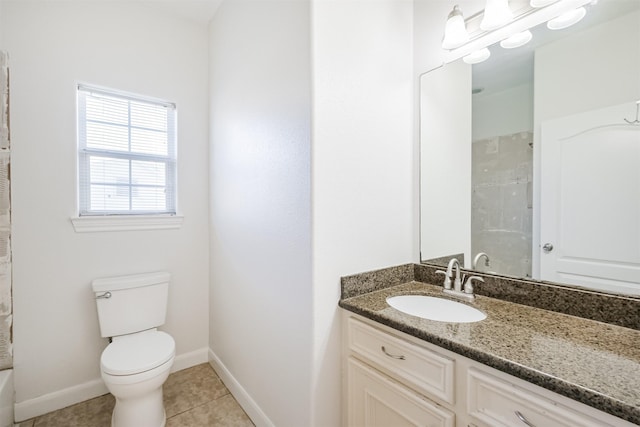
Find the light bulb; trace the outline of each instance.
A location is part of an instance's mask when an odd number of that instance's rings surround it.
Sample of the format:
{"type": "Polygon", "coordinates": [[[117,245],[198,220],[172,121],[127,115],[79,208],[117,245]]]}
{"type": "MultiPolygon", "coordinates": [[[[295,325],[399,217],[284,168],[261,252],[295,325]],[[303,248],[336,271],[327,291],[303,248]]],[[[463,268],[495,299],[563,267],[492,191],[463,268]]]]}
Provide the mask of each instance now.
{"type": "Polygon", "coordinates": [[[454,49],[466,43],[469,39],[469,35],[466,29],[464,19],[459,7],[456,4],[448,17],[445,27],[444,39],[441,46],[445,49],[454,49]]]}
{"type": "Polygon", "coordinates": [[[558,30],[567,28],[575,24],[581,20],[586,14],[586,9],[583,7],[579,7],[579,8],[568,11],[557,17],[552,19],[547,22],[547,27],[552,30],[558,30]]]}
{"type": "Polygon", "coordinates": [[[513,14],[508,5],[508,0],[487,0],[483,14],[483,18],[480,24],[480,28],[485,31],[493,30],[500,27],[509,22],[513,19],[513,14]]]}
{"type": "Polygon", "coordinates": [[[500,42],[500,46],[506,49],[516,48],[524,45],[528,43],[532,38],[532,34],[529,30],[525,30],[525,31],[515,34],[500,42]]]}
{"type": "Polygon", "coordinates": [[[490,52],[488,48],[483,48],[472,53],[462,58],[464,62],[471,65],[476,64],[482,62],[486,60],[490,57],[490,52]]]}

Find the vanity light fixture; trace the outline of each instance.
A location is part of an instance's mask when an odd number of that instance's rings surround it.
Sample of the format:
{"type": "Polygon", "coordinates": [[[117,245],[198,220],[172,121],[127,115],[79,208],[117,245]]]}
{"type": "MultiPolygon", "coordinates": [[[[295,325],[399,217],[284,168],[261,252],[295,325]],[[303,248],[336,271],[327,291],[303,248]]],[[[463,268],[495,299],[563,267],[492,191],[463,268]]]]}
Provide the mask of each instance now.
{"type": "Polygon", "coordinates": [[[445,26],[445,31],[442,46],[445,49],[452,49],[461,46],[469,40],[469,36],[462,13],[458,5],[456,5],[450,13],[445,26]]]}
{"type": "Polygon", "coordinates": [[[575,24],[584,18],[586,14],[586,9],[583,7],[579,7],[564,13],[557,17],[552,19],[547,22],[547,27],[552,30],[558,30],[567,28],[575,24]]]}
{"type": "MultiPolygon", "coordinates": [[[[549,28],[556,29],[566,28],[568,22],[581,20],[586,12],[583,7],[589,3],[594,4],[594,0],[529,0],[520,5],[515,17],[511,18],[513,14],[508,5],[509,0],[487,0],[487,5],[485,10],[465,20],[465,25],[455,24],[459,27],[464,27],[468,41],[453,48],[447,48],[448,44],[442,43],[445,49],[444,64],[466,57],[467,62],[487,55],[483,49],[495,43],[502,42],[503,47],[512,48],[526,42],[529,37],[528,30],[540,24],[548,23],[549,28]],[[502,16],[503,23],[497,27],[494,27],[494,16],[502,16]],[[494,28],[489,31],[484,28],[494,28]],[[475,52],[482,51],[483,55],[475,52]],[[487,21],[492,24],[487,26],[487,21]]],[[[450,18],[458,15],[456,9],[450,14],[450,18]]],[[[445,33],[445,41],[449,38],[445,33]]],[[[458,17],[462,19],[461,12],[458,17]]]]}
{"type": "Polygon", "coordinates": [[[487,0],[482,19],[480,24],[480,28],[485,31],[488,31],[496,29],[512,21],[513,17],[513,13],[509,7],[508,0],[487,0]]]}
{"type": "Polygon", "coordinates": [[[471,65],[475,64],[480,63],[486,60],[490,57],[490,53],[489,49],[485,47],[485,48],[476,51],[462,58],[464,62],[471,65]]]}
{"type": "Polygon", "coordinates": [[[501,41],[500,44],[501,48],[510,49],[520,47],[528,43],[532,38],[532,34],[530,30],[526,30],[515,34],[501,41]]]}

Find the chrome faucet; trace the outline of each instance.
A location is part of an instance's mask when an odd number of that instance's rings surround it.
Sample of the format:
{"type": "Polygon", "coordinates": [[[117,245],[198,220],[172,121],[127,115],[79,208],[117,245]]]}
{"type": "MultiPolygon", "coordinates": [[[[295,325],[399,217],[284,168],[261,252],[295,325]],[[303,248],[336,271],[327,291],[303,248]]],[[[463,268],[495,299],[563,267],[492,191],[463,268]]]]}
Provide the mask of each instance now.
{"type": "Polygon", "coordinates": [[[473,300],[475,297],[473,293],[473,280],[484,282],[483,278],[479,276],[471,276],[466,279],[463,275],[461,279],[460,264],[456,258],[452,258],[448,264],[447,271],[437,270],[436,273],[443,274],[445,275],[444,287],[443,292],[453,296],[470,300],[473,300]],[[453,287],[451,282],[453,277],[453,287]],[[454,266],[455,268],[455,276],[454,273],[454,266]]]}
{"type": "Polygon", "coordinates": [[[456,268],[455,283],[454,281],[455,286],[460,287],[460,267],[459,262],[456,258],[452,258],[448,264],[446,272],[441,270],[436,271],[437,274],[443,274],[445,277],[443,285],[444,289],[451,290],[452,288],[453,269],[454,267],[456,268]]]}
{"type": "Polygon", "coordinates": [[[461,290],[460,265],[460,264],[457,258],[452,258],[449,263],[447,268],[447,272],[446,274],[449,279],[454,278],[453,287],[454,290],[460,292],[461,290]],[[455,268],[455,276],[452,276],[454,266],[455,268]]]}
{"type": "Polygon", "coordinates": [[[482,252],[479,252],[475,257],[472,264],[472,268],[476,271],[478,263],[483,256],[485,259],[484,265],[487,267],[491,266],[490,265],[490,261],[489,257],[486,253],[482,252]]]}

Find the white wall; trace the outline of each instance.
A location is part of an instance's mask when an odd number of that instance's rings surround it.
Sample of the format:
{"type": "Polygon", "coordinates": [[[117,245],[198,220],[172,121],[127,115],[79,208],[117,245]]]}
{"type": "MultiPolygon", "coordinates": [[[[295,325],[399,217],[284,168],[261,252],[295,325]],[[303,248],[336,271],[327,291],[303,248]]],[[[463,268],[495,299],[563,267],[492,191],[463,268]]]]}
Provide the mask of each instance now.
{"type": "Polygon", "coordinates": [[[211,44],[211,303],[210,331],[213,363],[222,366],[238,397],[258,425],[297,426],[327,426],[340,424],[340,332],[337,306],[341,275],[417,260],[417,252],[413,246],[415,228],[412,108],[412,2],[382,1],[364,3],[323,1],[307,2],[224,2],[210,26],[211,44]],[[309,125],[313,105],[313,128],[309,125]]]}
{"type": "Polygon", "coordinates": [[[283,427],[310,426],[310,386],[312,327],[310,150],[311,140],[311,82],[309,2],[285,1],[225,1],[210,24],[210,118],[211,122],[210,153],[210,242],[211,246],[210,345],[214,361],[228,386],[256,424],[283,427]]]}
{"type": "Polygon", "coordinates": [[[463,253],[468,265],[471,257],[471,117],[472,107],[471,92],[472,70],[470,65],[457,61],[423,75],[420,80],[421,103],[420,108],[420,152],[421,214],[420,243],[421,259],[425,260],[463,253]]]}
{"type": "Polygon", "coordinates": [[[640,95],[640,78],[637,73],[640,66],[640,11],[636,11],[572,35],[536,49],[534,74],[535,78],[535,121],[536,127],[545,120],[637,100],[640,95]]]}
{"type": "Polygon", "coordinates": [[[474,95],[472,105],[472,141],[505,135],[509,135],[521,132],[532,131],[533,127],[533,87],[530,82],[495,93],[474,95]]]}
{"type": "Polygon", "coordinates": [[[318,0],[312,6],[313,86],[314,99],[312,148],[314,337],[313,420],[315,426],[340,426],[340,333],[337,303],[340,295],[339,276],[418,260],[418,251],[414,244],[417,233],[415,213],[417,209],[414,194],[417,172],[414,168],[413,111],[413,1],[379,0],[370,2],[318,0]]]}
{"type": "Polygon", "coordinates": [[[176,338],[178,366],[205,361],[208,336],[208,236],[203,231],[207,226],[207,28],[132,3],[93,1],[4,1],[1,26],[4,45],[11,55],[13,163],[12,167],[14,308],[15,376],[18,420],[104,392],[100,377],[99,357],[108,340],[100,338],[96,310],[89,283],[94,278],[159,270],[168,270],[173,275],[166,326],[162,327],[176,338]],[[179,158],[178,170],[179,210],[186,217],[180,230],[85,233],[75,233],[69,219],[76,214],[76,153],[75,84],[79,81],[86,82],[177,102],[179,158]]]}

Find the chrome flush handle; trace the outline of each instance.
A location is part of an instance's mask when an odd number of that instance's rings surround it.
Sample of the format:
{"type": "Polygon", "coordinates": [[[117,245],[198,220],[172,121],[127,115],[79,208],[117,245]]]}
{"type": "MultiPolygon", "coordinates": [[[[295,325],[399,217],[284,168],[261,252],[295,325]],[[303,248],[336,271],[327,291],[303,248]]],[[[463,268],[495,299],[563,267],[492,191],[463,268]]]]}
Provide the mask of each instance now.
{"type": "Polygon", "coordinates": [[[405,360],[405,356],[403,355],[395,355],[387,352],[385,348],[385,346],[381,346],[381,349],[383,353],[389,357],[400,360],[405,360]]]}
{"type": "Polygon", "coordinates": [[[108,299],[112,297],[112,296],[111,292],[108,291],[103,294],[96,296],[95,299],[108,299]]]}

